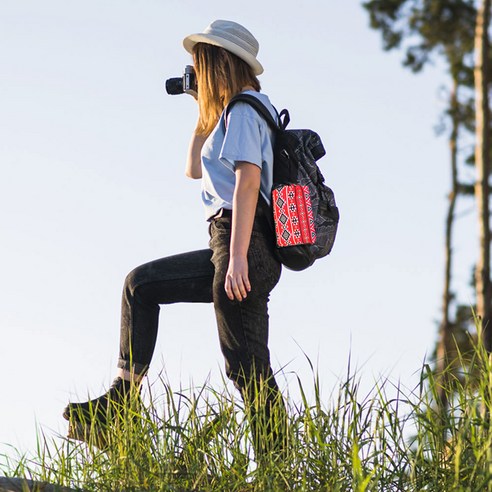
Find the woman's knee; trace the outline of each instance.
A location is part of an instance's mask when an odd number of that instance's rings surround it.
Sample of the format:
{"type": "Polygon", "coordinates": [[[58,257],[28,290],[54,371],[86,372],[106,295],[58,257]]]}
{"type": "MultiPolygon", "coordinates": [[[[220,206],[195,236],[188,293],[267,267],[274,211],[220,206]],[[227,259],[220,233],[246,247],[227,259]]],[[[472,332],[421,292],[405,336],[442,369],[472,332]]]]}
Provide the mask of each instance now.
{"type": "Polygon", "coordinates": [[[140,270],[143,267],[139,266],[130,271],[127,275],[124,282],[124,291],[131,295],[134,295],[135,291],[139,285],[139,279],[141,276],[140,270]]]}
{"type": "Polygon", "coordinates": [[[150,274],[148,264],[145,264],[138,266],[128,273],[125,279],[124,284],[123,291],[124,295],[128,298],[135,298],[138,294],[144,290],[145,285],[149,283],[149,274],[150,274]]]}

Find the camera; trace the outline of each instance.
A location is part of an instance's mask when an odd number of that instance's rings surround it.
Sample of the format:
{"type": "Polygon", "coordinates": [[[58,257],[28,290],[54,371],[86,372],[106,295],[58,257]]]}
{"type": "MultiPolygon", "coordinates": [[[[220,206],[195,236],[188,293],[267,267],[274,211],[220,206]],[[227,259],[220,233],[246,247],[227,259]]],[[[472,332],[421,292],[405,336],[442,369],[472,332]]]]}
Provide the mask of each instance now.
{"type": "Polygon", "coordinates": [[[183,76],[181,77],[171,78],[166,81],[165,85],[167,93],[171,95],[176,95],[186,93],[192,94],[192,95],[197,93],[197,86],[196,75],[193,66],[187,65],[184,70],[183,76]]]}

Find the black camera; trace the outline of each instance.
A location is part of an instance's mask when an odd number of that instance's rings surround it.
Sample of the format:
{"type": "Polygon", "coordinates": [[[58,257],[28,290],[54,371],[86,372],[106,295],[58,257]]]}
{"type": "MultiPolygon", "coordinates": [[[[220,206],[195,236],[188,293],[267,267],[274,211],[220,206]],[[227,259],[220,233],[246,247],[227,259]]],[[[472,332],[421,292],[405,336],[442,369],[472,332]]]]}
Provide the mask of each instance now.
{"type": "Polygon", "coordinates": [[[176,95],[185,93],[194,94],[196,95],[197,91],[197,86],[196,75],[193,66],[187,65],[184,70],[184,73],[182,77],[171,78],[167,80],[165,85],[167,93],[171,95],[176,95]]]}

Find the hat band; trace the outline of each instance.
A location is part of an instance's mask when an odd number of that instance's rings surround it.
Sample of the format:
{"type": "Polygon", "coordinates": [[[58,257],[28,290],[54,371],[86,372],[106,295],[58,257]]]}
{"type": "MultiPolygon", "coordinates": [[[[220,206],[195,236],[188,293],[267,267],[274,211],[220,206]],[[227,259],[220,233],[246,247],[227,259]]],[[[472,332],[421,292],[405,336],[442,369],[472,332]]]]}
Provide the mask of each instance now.
{"type": "Polygon", "coordinates": [[[242,38],[236,34],[232,34],[228,32],[224,31],[218,31],[210,30],[203,33],[208,34],[221,38],[225,39],[230,42],[237,45],[248,52],[255,57],[258,53],[258,48],[250,44],[247,40],[242,38]]]}

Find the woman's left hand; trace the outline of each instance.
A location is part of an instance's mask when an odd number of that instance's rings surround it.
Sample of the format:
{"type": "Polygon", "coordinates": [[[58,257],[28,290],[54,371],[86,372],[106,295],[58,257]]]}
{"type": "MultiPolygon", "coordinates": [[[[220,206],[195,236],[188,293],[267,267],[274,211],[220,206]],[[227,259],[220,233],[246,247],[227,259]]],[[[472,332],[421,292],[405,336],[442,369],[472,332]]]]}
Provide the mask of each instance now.
{"type": "Polygon", "coordinates": [[[247,257],[242,256],[240,257],[231,257],[229,263],[226,275],[224,288],[229,299],[241,301],[245,299],[251,290],[251,287],[248,275],[248,264],[247,257]]]}

